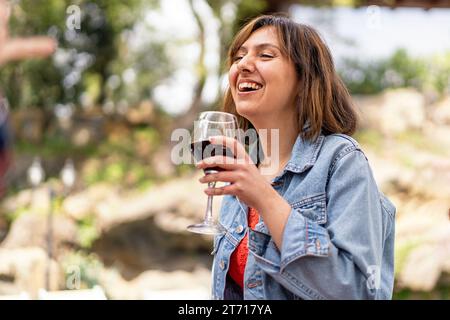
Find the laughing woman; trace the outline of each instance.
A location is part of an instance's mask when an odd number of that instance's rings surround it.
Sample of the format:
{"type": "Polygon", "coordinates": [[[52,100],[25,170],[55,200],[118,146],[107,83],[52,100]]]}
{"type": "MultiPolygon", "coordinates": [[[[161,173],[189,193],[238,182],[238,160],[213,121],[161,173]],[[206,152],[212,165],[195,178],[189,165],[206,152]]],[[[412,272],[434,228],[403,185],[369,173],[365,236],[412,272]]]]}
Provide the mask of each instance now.
{"type": "MultiPolygon", "coordinates": [[[[208,158],[196,166],[200,168],[219,166],[226,170],[200,178],[202,183],[214,181],[229,182],[223,187],[205,189],[205,194],[224,195],[219,221],[226,230],[225,234],[215,237],[213,254],[212,295],[214,299],[391,299],[394,279],[394,227],[395,207],[378,189],[367,159],[357,142],[349,136],[356,130],[357,118],[347,90],[336,73],[329,50],[313,28],[294,22],[285,16],[261,16],[249,22],[236,36],[229,51],[229,87],[224,100],[224,111],[235,114],[240,121],[242,129],[253,128],[257,131],[279,129],[279,142],[259,140],[264,156],[262,161],[228,163],[219,157],[208,158]],[[273,158],[278,156],[279,164],[273,175],[263,174],[273,158]],[[272,143],[278,143],[279,154],[271,154],[272,143]]],[[[245,159],[253,159],[238,142],[222,137],[214,137],[212,143],[233,143],[236,151],[241,151],[245,159]]]]}

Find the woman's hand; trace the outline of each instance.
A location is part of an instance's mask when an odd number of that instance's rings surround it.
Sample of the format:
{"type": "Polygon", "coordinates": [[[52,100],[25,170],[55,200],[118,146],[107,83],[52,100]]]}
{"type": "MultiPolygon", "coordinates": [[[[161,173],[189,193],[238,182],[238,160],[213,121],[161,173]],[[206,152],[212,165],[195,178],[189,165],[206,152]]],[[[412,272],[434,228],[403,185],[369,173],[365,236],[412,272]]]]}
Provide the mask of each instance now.
{"type": "Polygon", "coordinates": [[[41,37],[21,38],[9,38],[8,24],[10,13],[10,5],[4,0],[0,0],[0,66],[14,60],[21,60],[31,58],[40,58],[45,57],[53,53],[56,47],[56,43],[54,39],[47,37],[39,36],[41,37]]]}
{"type": "Polygon", "coordinates": [[[232,183],[218,188],[208,188],[204,190],[207,195],[235,195],[241,200],[249,206],[259,210],[264,207],[265,201],[278,195],[264,176],[262,176],[242,145],[237,140],[224,136],[218,136],[210,138],[211,144],[221,144],[233,151],[235,159],[229,157],[217,156],[206,158],[195,166],[200,169],[211,167],[219,167],[225,170],[217,173],[208,174],[198,180],[202,183],[206,183],[219,181],[232,183]]]}

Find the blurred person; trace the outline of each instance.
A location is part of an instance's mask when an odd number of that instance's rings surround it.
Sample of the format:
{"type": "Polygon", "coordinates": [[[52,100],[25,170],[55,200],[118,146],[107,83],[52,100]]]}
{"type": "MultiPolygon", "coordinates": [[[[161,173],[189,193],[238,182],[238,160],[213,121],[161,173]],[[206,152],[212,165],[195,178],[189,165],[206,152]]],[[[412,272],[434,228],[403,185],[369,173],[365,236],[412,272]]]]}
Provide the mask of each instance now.
{"type": "MultiPolygon", "coordinates": [[[[0,73],[2,66],[9,62],[22,60],[32,58],[41,58],[46,57],[53,53],[56,47],[56,41],[49,37],[9,38],[8,24],[11,10],[10,4],[4,0],[0,0],[0,73]]],[[[10,133],[8,129],[8,107],[6,98],[2,96],[0,90],[0,199],[3,195],[5,190],[5,175],[11,160],[11,144],[10,133]]]]}
{"type": "Polygon", "coordinates": [[[0,199],[4,193],[5,189],[5,184],[4,177],[10,162],[10,144],[11,142],[8,125],[8,110],[7,101],[0,96],[0,199]]]}
{"type": "Polygon", "coordinates": [[[218,136],[209,139],[211,143],[232,147],[236,157],[235,161],[219,156],[207,158],[197,164],[198,168],[220,167],[224,170],[203,176],[201,182],[227,182],[225,186],[205,189],[206,195],[223,195],[219,221],[226,231],[214,238],[212,277],[212,299],[392,299],[394,279],[394,225],[395,207],[378,189],[366,156],[359,145],[351,136],[356,131],[358,118],[346,87],[336,73],[330,51],[313,27],[297,23],[282,15],[257,17],[244,26],[235,37],[228,54],[229,87],[225,93],[223,111],[237,115],[242,129],[254,128],[259,134],[264,129],[279,129],[279,141],[259,139],[264,158],[254,161],[243,145],[234,139],[218,136]],[[275,174],[267,175],[262,172],[277,155],[280,161],[275,174]],[[272,143],[279,143],[279,154],[271,154],[272,143]]]}

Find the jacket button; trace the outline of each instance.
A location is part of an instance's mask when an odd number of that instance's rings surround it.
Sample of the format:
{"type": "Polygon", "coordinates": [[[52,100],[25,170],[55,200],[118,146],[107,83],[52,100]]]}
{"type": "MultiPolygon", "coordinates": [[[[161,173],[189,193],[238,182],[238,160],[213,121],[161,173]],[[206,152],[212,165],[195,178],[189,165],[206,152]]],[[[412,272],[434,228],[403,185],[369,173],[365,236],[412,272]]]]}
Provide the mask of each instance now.
{"type": "Polygon", "coordinates": [[[245,228],[241,225],[238,225],[235,230],[237,233],[241,233],[244,229],[245,228]]]}
{"type": "Polygon", "coordinates": [[[219,264],[220,269],[223,270],[225,269],[225,261],[223,260],[221,260],[219,264]]]}

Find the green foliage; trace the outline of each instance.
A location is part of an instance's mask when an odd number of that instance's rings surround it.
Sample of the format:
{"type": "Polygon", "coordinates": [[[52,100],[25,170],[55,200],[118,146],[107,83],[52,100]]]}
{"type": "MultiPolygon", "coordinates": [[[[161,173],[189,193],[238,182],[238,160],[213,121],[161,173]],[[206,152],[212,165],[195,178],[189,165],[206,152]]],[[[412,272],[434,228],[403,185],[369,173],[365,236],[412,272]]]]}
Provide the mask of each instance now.
{"type": "Polygon", "coordinates": [[[88,156],[94,153],[96,149],[96,146],[92,144],[83,146],[77,146],[71,143],[68,143],[67,139],[61,135],[56,135],[48,133],[45,133],[43,139],[41,143],[34,143],[29,141],[23,140],[17,140],[14,147],[17,152],[21,154],[26,154],[32,156],[38,154],[45,158],[58,156],[59,157],[64,157],[76,155],[79,156],[88,156]]]}
{"type": "Polygon", "coordinates": [[[434,289],[430,292],[421,292],[413,291],[409,289],[399,289],[394,291],[393,298],[395,300],[405,300],[409,299],[414,300],[449,300],[450,296],[450,286],[444,284],[440,284],[434,289]]]}
{"type": "Polygon", "coordinates": [[[361,129],[355,133],[355,139],[361,143],[362,145],[367,146],[377,151],[381,151],[383,146],[383,135],[379,131],[371,129],[361,129]]]}
{"type": "Polygon", "coordinates": [[[445,156],[449,153],[449,152],[438,143],[434,141],[430,141],[426,136],[424,136],[422,132],[418,130],[408,130],[403,132],[396,134],[395,138],[400,144],[405,145],[409,145],[415,148],[420,150],[425,151],[431,154],[445,156]]]}
{"type": "Polygon", "coordinates": [[[263,13],[267,6],[267,2],[264,0],[243,0],[238,3],[237,12],[233,34],[236,34],[241,27],[247,22],[253,18],[263,13]]]}
{"type": "Polygon", "coordinates": [[[97,164],[93,169],[86,172],[82,178],[87,185],[92,185],[100,182],[119,183],[124,179],[126,169],[126,165],[123,161],[121,162],[116,162],[108,163],[103,165],[99,162],[95,163],[97,164]]]}
{"type": "MultiPolygon", "coordinates": [[[[396,283],[393,298],[394,300],[417,299],[424,300],[435,299],[444,300],[448,300],[450,295],[450,286],[448,285],[448,281],[438,281],[437,286],[430,292],[413,291],[409,289],[405,288],[398,287],[396,283]]],[[[423,239],[417,238],[418,239],[413,239],[408,242],[403,244],[400,246],[396,246],[395,251],[395,277],[397,278],[403,269],[408,257],[412,251],[419,247],[423,243],[423,239]]]]}
{"type": "Polygon", "coordinates": [[[124,2],[120,0],[98,0],[94,2],[89,0],[37,0],[33,1],[22,1],[14,7],[10,27],[11,34],[23,36],[41,34],[50,34],[58,40],[58,49],[52,58],[41,60],[33,60],[9,65],[2,68],[0,76],[0,86],[10,101],[12,108],[35,106],[50,110],[57,103],[71,102],[78,105],[82,98],[88,97],[91,105],[126,98],[132,103],[151,94],[149,89],[157,81],[167,76],[167,65],[161,44],[147,43],[138,54],[132,54],[128,49],[126,33],[131,30],[136,22],[142,21],[143,8],[156,7],[159,2],[155,0],[132,0],[124,2]],[[130,86],[135,89],[130,90],[122,83],[112,89],[108,89],[107,80],[114,75],[121,77],[125,69],[134,68],[140,72],[137,76],[137,81],[130,86]],[[78,5],[81,11],[81,29],[69,31],[65,22],[70,15],[66,11],[70,5],[78,5]],[[127,96],[127,92],[133,93],[131,97],[127,96]]]}
{"type": "Polygon", "coordinates": [[[183,176],[188,173],[192,172],[195,168],[193,165],[189,164],[181,164],[176,167],[176,169],[177,175],[182,176],[183,176]]]}
{"type": "Polygon", "coordinates": [[[79,251],[67,254],[63,259],[62,264],[63,268],[66,278],[66,284],[73,284],[74,278],[78,278],[79,284],[81,289],[91,288],[99,284],[98,280],[100,272],[103,270],[103,265],[100,261],[96,256],[92,254],[87,254],[79,251]]]}
{"type": "Polygon", "coordinates": [[[394,272],[397,277],[401,272],[404,267],[405,264],[410,253],[415,249],[420,246],[423,240],[421,239],[416,239],[410,241],[406,243],[401,246],[396,246],[395,251],[395,270],[394,272]]]}
{"type": "Polygon", "coordinates": [[[150,160],[155,150],[160,146],[161,140],[159,133],[155,128],[148,127],[136,128],[125,134],[118,134],[108,137],[108,139],[97,146],[95,152],[90,155],[88,163],[85,167],[83,174],[82,179],[86,185],[90,185],[101,182],[106,182],[120,185],[124,187],[130,187],[143,188],[150,185],[155,173],[153,171],[150,164],[150,160]]]}
{"type": "Polygon", "coordinates": [[[124,187],[138,187],[142,184],[148,185],[146,181],[153,178],[153,173],[149,166],[143,163],[135,162],[130,164],[130,158],[126,157],[121,157],[113,159],[106,159],[106,165],[96,161],[96,165],[90,170],[86,171],[84,176],[82,178],[87,185],[91,185],[102,182],[106,182],[114,184],[118,184],[124,187]]]}
{"type": "Polygon", "coordinates": [[[429,68],[427,83],[431,86],[435,88],[439,92],[450,92],[450,51],[449,53],[434,56],[431,64],[429,68]]]}
{"type": "Polygon", "coordinates": [[[108,181],[109,182],[120,182],[124,177],[126,168],[126,164],[122,162],[118,162],[120,163],[112,163],[106,166],[104,173],[104,180],[108,181]]]}
{"type": "Polygon", "coordinates": [[[95,218],[91,215],[78,222],[78,236],[80,244],[83,249],[90,249],[95,240],[99,239],[99,232],[95,224],[95,218]]]}
{"type": "Polygon", "coordinates": [[[388,88],[414,87],[420,90],[433,90],[440,94],[450,90],[450,52],[444,55],[439,55],[428,58],[413,58],[403,49],[399,49],[390,58],[369,63],[364,61],[347,59],[340,70],[340,74],[352,94],[373,94],[378,93],[388,88]]]}
{"type": "Polygon", "coordinates": [[[20,207],[16,209],[16,210],[8,212],[5,214],[6,220],[9,222],[7,223],[11,223],[17,219],[21,216],[29,213],[29,209],[24,207],[20,207]]]}

